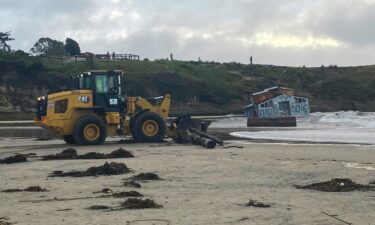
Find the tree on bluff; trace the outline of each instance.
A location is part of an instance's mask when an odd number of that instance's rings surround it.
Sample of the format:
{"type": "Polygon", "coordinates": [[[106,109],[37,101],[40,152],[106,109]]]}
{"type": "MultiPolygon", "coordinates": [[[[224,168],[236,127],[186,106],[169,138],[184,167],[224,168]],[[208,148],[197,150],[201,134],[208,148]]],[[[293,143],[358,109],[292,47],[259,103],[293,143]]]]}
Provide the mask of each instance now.
{"type": "Polygon", "coordinates": [[[66,51],[70,56],[79,55],[81,52],[79,44],[74,40],[70,38],[67,38],[65,41],[65,49],[66,51]]]}
{"type": "Polygon", "coordinates": [[[12,38],[11,37],[10,31],[7,32],[0,32],[0,48],[4,51],[11,52],[11,48],[10,47],[7,43],[8,41],[12,41],[16,39],[12,38]]]}
{"type": "Polygon", "coordinates": [[[47,37],[48,38],[40,38],[34,45],[30,50],[31,53],[37,55],[46,54],[44,55],[53,56],[62,56],[66,55],[66,52],[65,48],[64,43],[47,37]]]}

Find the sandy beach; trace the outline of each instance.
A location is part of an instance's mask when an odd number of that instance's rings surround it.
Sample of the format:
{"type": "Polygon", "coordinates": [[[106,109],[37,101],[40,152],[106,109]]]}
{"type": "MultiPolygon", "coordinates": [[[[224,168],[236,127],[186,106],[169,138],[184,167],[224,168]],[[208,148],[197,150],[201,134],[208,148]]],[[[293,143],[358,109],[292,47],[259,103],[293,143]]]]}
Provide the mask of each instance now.
{"type": "Polygon", "coordinates": [[[348,178],[360,184],[368,184],[375,180],[375,145],[333,145],[309,144],[253,143],[246,141],[226,141],[227,148],[219,147],[211,151],[198,146],[163,143],[159,144],[117,144],[115,139],[102,146],[89,147],[81,146],[69,146],[58,140],[46,141],[36,141],[32,139],[19,139],[3,138],[0,142],[0,159],[16,153],[34,153],[38,156],[57,153],[69,147],[74,147],[80,155],[91,151],[107,153],[122,147],[134,153],[135,158],[123,159],[42,161],[37,156],[29,157],[28,162],[16,164],[0,164],[1,189],[24,188],[38,185],[49,190],[46,192],[38,192],[0,193],[0,218],[5,217],[0,224],[69,224],[207,224],[346,224],[325,214],[336,215],[341,220],[354,224],[375,224],[375,191],[331,192],[321,192],[313,190],[296,189],[293,185],[301,185],[330,180],[334,178],[348,178]],[[92,198],[100,195],[92,193],[108,187],[114,191],[128,191],[136,189],[123,186],[123,179],[142,172],[153,172],[159,175],[163,180],[140,182],[142,187],[135,190],[164,207],[159,209],[119,210],[115,211],[101,210],[87,210],[92,205],[103,205],[112,207],[120,205],[125,199],[113,198],[92,198]],[[133,172],[128,174],[112,176],[82,177],[48,177],[51,172],[57,170],[69,171],[74,170],[85,170],[89,167],[102,165],[105,161],[125,163],[133,172]],[[250,199],[270,204],[270,208],[245,207],[250,199]],[[74,200],[70,198],[83,198],[74,200]]]}

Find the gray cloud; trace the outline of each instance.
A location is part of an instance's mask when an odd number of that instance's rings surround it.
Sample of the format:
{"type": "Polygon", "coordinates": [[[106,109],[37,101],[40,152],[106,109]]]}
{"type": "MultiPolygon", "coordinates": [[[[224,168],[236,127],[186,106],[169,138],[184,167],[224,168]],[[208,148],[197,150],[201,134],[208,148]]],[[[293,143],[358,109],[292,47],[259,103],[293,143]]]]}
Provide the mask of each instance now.
{"type": "Polygon", "coordinates": [[[374,44],[375,29],[372,27],[375,20],[375,1],[363,1],[347,0],[345,5],[341,0],[331,0],[328,4],[321,8],[311,12],[310,17],[311,18],[307,26],[315,32],[320,32],[338,39],[357,47],[359,46],[370,45],[374,44]]]}
{"type": "Polygon", "coordinates": [[[330,64],[348,65],[373,64],[375,57],[374,51],[375,43],[375,30],[370,28],[375,18],[375,0],[225,0],[185,1],[165,0],[161,1],[149,0],[81,0],[77,1],[63,0],[50,1],[46,0],[0,0],[0,21],[0,31],[11,31],[16,40],[10,44],[15,49],[29,50],[39,37],[49,37],[63,41],[68,36],[78,41],[83,51],[102,52],[109,51],[135,53],[148,58],[166,58],[172,51],[178,59],[195,60],[199,57],[206,60],[247,62],[252,54],[256,62],[264,64],[292,65],[296,66],[330,64]]]}

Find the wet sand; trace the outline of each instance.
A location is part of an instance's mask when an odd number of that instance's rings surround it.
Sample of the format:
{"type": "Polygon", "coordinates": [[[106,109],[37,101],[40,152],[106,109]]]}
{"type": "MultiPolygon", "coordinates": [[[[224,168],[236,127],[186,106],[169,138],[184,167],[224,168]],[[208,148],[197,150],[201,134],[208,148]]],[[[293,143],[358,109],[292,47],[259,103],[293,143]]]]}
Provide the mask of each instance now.
{"type": "Polygon", "coordinates": [[[337,215],[339,219],[355,224],[375,224],[375,191],[331,193],[297,189],[292,185],[301,185],[330,180],[334,178],[349,178],[358,183],[367,184],[375,179],[375,146],[303,144],[251,143],[245,141],[227,141],[228,148],[219,147],[211,151],[198,146],[170,144],[116,144],[117,139],[111,139],[106,145],[90,147],[84,146],[67,146],[61,140],[39,141],[28,139],[0,138],[0,159],[16,153],[35,153],[40,156],[60,152],[69,147],[73,147],[81,154],[93,151],[107,153],[122,147],[133,152],[136,157],[129,159],[42,161],[37,158],[29,158],[29,162],[17,164],[0,165],[0,174],[1,190],[13,188],[23,188],[38,185],[49,190],[48,192],[32,193],[28,192],[12,193],[0,193],[0,217],[9,217],[9,222],[20,224],[177,224],[260,224],[344,224],[324,213],[337,215]],[[141,172],[155,172],[164,180],[141,182],[142,188],[135,190],[164,207],[159,209],[122,210],[118,211],[94,211],[85,209],[94,205],[117,206],[126,199],[110,198],[91,198],[99,195],[92,193],[108,187],[115,191],[130,191],[135,189],[122,186],[123,180],[141,172]],[[123,175],[73,178],[67,177],[47,177],[51,172],[57,170],[69,171],[74,170],[85,170],[89,167],[102,165],[106,162],[123,162],[135,172],[123,175]],[[251,208],[243,206],[251,199],[271,204],[271,208],[251,208]],[[87,198],[67,201],[43,201],[33,204],[30,200],[45,200],[57,198],[87,198]]]}
{"type": "MultiPolygon", "coordinates": [[[[38,138],[47,139],[56,137],[56,135],[40,127],[34,126],[31,123],[28,127],[21,123],[20,126],[17,124],[0,124],[0,138],[4,137],[13,138],[38,138]]],[[[250,128],[246,127],[240,128],[217,128],[209,128],[208,131],[209,133],[225,140],[249,140],[249,139],[233,136],[229,133],[238,132],[247,132],[268,131],[275,131],[273,130],[283,131],[303,129],[306,130],[306,128],[274,128],[256,127],[250,128]]],[[[266,140],[266,142],[270,142],[273,140],[266,140]]],[[[260,141],[265,142],[260,140],[251,140],[254,141],[260,141]]]]}

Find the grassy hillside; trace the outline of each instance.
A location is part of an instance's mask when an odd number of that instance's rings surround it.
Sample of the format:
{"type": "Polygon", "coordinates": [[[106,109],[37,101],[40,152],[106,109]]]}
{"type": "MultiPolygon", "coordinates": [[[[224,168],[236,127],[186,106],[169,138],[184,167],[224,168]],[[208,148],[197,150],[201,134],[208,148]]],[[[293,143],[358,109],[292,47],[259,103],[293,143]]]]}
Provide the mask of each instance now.
{"type": "Polygon", "coordinates": [[[375,111],[375,66],[355,67],[298,68],[258,65],[246,65],[235,63],[208,63],[173,61],[133,61],[97,62],[90,68],[83,62],[67,64],[60,64],[58,60],[6,54],[2,53],[0,57],[0,111],[7,112],[15,111],[22,112],[31,111],[36,96],[45,94],[49,91],[58,91],[62,86],[69,87],[71,81],[69,76],[93,69],[102,69],[106,70],[121,69],[125,71],[126,75],[124,87],[128,95],[149,97],[162,95],[168,93],[172,94],[174,112],[220,113],[241,112],[241,106],[248,104],[248,94],[255,91],[277,85],[290,87],[311,99],[313,110],[327,111],[356,109],[366,111],[375,111]]]}

